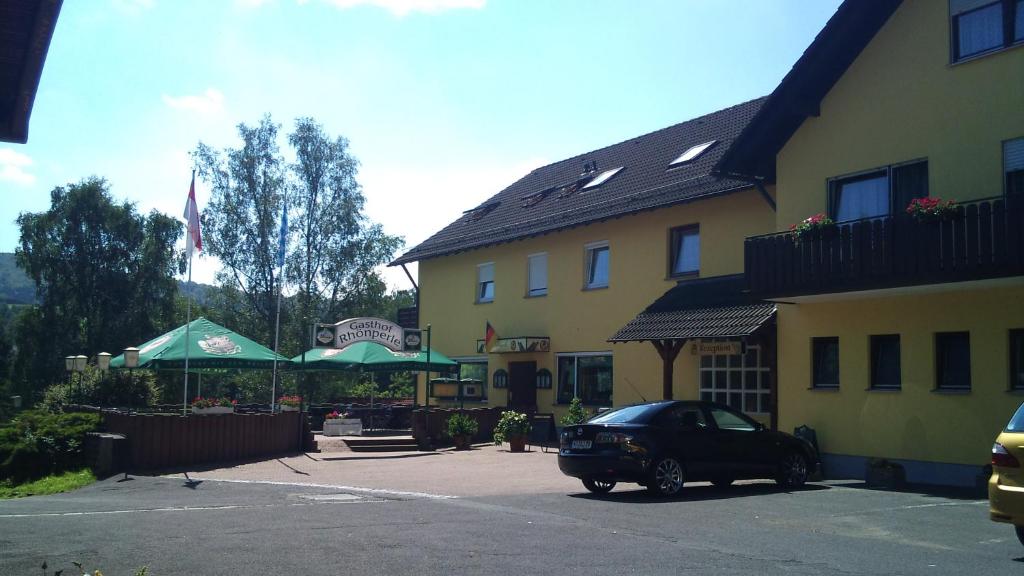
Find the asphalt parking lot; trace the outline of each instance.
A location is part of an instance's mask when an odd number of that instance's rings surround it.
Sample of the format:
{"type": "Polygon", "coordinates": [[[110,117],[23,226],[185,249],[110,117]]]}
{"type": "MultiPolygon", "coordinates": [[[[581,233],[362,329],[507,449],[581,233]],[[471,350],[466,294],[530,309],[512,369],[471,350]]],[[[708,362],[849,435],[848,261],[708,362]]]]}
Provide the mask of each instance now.
{"type": "Polygon", "coordinates": [[[627,484],[600,498],[586,493],[580,484],[557,473],[554,454],[512,455],[488,447],[471,453],[398,458],[317,460],[317,454],[189,473],[150,477],[112,478],[73,493],[0,502],[0,574],[38,574],[42,560],[71,574],[72,560],[108,575],[129,573],[146,564],[152,574],[446,574],[953,574],[1009,574],[1024,571],[1024,550],[1009,527],[988,521],[986,501],[957,494],[876,491],[848,482],[817,483],[796,492],[783,492],[769,482],[748,483],[721,490],[705,484],[688,485],[678,499],[658,500],[627,484]],[[451,478],[462,478],[454,489],[451,478]]]}

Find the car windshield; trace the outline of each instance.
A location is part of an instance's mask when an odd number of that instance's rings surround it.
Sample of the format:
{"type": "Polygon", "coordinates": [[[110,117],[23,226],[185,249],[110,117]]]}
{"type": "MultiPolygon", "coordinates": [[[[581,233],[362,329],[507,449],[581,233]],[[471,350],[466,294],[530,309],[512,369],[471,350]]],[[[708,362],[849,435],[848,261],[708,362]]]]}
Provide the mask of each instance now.
{"type": "Polygon", "coordinates": [[[1024,432],[1024,403],[1017,410],[1006,427],[1006,431],[1011,432],[1024,432]]]}
{"type": "Polygon", "coordinates": [[[588,423],[602,424],[613,423],[645,423],[664,406],[661,404],[644,404],[642,405],[629,406],[606,412],[588,420],[588,423]]]}

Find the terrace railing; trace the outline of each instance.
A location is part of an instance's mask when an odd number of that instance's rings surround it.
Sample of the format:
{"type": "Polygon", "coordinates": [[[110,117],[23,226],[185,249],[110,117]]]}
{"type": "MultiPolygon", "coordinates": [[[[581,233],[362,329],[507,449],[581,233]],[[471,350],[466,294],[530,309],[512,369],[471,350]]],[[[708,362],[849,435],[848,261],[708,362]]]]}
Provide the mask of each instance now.
{"type": "Polygon", "coordinates": [[[751,293],[763,298],[786,297],[987,279],[1024,275],[1024,197],[1000,197],[960,203],[948,217],[921,220],[906,214],[849,222],[808,232],[798,238],[792,231],[752,237],[745,240],[745,273],[751,293]]]}

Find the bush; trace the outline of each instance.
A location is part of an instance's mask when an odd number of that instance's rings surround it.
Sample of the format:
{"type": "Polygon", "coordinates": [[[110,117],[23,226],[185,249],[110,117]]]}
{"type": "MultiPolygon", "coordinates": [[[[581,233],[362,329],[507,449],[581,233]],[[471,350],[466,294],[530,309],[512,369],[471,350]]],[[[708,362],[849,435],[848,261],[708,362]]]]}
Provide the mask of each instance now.
{"type": "Polygon", "coordinates": [[[0,427],[0,480],[9,478],[19,482],[42,477],[55,473],[79,468],[85,465],[84,445],[87,433],[97,431],[102,420],[99,414],[83,413],[51,413],[39,410],[23,412],[10,423],[0,427]]]}
{"type": "Polygon", "coordinates": [[[574,397],[571,402],[567,413],[562,417],[560,421],[563,426],[573,426],[581,424],[589,419],[589,413],[582,407],[582,403],[578,397],[574,397]]]}
{"type": "Polygon", "coordinates": [[[447,421],[447,427],[448,435],[453,438],[459,436],[475,436],[479,430],[479,423],[473,418],[468,415],[460,413],[454,413],[447,421]]]}
{"type": "Polygon", "coordinates": [[[65,405],[80,404],[99,406],[142,407],[153,405],[160,396],[154,373],[147,370],[136,370],[132,372],[118,370],[105,373],[92,366],[88,366],[84,372],[72,374],[70,383],[66,381],[53,384],[45,389],[42,405],[52,412],[61,411],[65,405]]]}

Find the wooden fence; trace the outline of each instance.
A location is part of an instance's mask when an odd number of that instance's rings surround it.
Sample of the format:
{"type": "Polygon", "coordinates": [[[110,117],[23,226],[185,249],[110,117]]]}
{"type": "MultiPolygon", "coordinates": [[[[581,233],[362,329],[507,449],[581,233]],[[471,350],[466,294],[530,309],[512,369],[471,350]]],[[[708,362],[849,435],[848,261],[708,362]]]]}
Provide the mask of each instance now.
{"type": "Polygon", "coordinates": [[[131,456],[129,470],[152,470],[204,464],[221,463],[298,452],[303,449],[309,449],[312,442],[304,412],[284,412],[277,414],[235,414],[191,416],[160,414],[130,414],[103,412],[106,431],[126,435],[131,456]]]}

